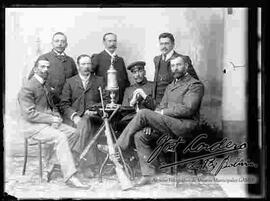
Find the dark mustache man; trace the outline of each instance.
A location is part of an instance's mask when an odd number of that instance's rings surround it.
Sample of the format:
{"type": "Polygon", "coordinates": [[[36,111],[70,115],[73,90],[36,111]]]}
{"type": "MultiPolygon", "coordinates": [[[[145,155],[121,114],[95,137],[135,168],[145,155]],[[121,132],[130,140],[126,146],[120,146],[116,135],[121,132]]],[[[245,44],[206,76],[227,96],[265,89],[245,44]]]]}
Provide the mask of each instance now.
{"type": "Polygon", "coordinates": [[[136,147],[138,153],[141,170],[143,176],[137,184],[139,186],[151,183],[154,176],[156,174],[155,169],[156,162],[154,159],[150,164],[147,161],[154,148],[153,146],[164,133],[176,138],[180,136],[186,137],[188,135],[195,129],[199,122],[199,112],[201,103],[204,93],[204,86],[200,81],[192,77],[187,71],[189,64],[186,56],[176,55],[171,58],[170,65],[173,78],[172,83],[168,85],[164,93],[164,95],[160,104],[155,111],[147,109],[139,110],[135,116],[127,126],[115,143],[123,150],[127,150],[130,145],[131,139],[133,136],[136,147]],[[144,132],[144,127],[150,127],[159,132],[154,132],[148,133],[144,132]]]}
{"type": "MultiPolygon", "coordinates": [[[[170,33],[163,33],[158,36],[161,55],[154,57],[155,72],[153,88],[153,97],[157,103],[155,104],[159,104],[164,94],[165,90],[168,85],[168,84],[172,82],[173,78],[172,72],[170,66],[170,61],[172,57],[173,56],[182,55],[174,51],[175,41],[174,36],[170,33]]],[[[199,79],[194,69],[191,61],[189,57],[185,55],[188,65],[187,71],[194,79],[199,79]]]]}
{"type": "Polygon", "coordinates": [[[125,64],[123,58],[118,56],[116,53],[117,45],[117,38],[116,34],[112,33],[105,33],[103,37],[103,42],[105,49],[104,51],[103,51],[98,54],[93,55],[93,59],[92,61],[94,66],[96,70],[95,72],[97,76],[102,76],[104,79],[105,83],[107,83],[107,71],[111,64],[112,59],[114,67],[117,71],[117,80],[119,87],[119,91],[116,99],[118,104],[121,104],[123,100],[124,94],[125,89],[129,86],[130,86],[130,82],[129,82],[125,64]]]}
{"type": "MultiPolygon", "coordinates": [[[[76,75],[68,79],[67,80],[63,88],[61,99],[61,109],[63,112],[63,118],[66,123],[76,128],[79,133],[79,139],[74,142],[70,142],[72,145],[73,150],[80,154],[83,150],[87,144],[92,138],[98,127],[102,123],[102,119],[98,116],[96,112],[90,111],[89,108],[93,105],[100,103],[100,97],[98,88],[100,87],[104,88],[103,78],[95,75],[95,68],[92,64],[91,58],[89,55],[83,54],[78,57],[77,60],[78,75],[76,75]]],[[[80,169],[86,177],[93,177],[95,165],[97,165],[96,150],[95,146],[88,152],[88,153],[86,162],[81,163],[80,169]]]]}

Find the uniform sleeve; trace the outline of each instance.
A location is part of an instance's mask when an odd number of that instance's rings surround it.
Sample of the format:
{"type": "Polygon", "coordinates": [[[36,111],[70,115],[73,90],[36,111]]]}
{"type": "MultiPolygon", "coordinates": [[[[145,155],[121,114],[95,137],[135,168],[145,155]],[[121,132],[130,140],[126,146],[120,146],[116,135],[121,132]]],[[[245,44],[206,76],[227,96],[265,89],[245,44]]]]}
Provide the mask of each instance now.
{"type": "Polygon", "coordinates": [[[60,106],[61,111],[66,118],[71,119],[72,115],[77,112],[72,108],[72,90],[70,85],[68,81],[67,80],[63,88],[61,97],[60,106]]]}
{"type": "Polygon", "coordinates": [[[163,114],[169,116],[179,118],[189,118],[193,116],[195,114],[199,107],[203,96],[204,94],[204,87],[201,83],[197,82],[190,85],[188,90],[183,99],[183,102],[181,103],[176,104],[172,107],[171,108],[163,109],[163,114]]]}
{"type": "Polygon", "coordinates": [[[26,86],[22,88],[18,95],[18,99],[20,107],[21,112],[23,116],[27,121],[37,123],[46,123],[50,124],[53,123],[53,115],[48,113],[37,111],[39,110],[36,110],[35,100],[35,96],[33,90],[32,90],[28,87],[26,86]]]}

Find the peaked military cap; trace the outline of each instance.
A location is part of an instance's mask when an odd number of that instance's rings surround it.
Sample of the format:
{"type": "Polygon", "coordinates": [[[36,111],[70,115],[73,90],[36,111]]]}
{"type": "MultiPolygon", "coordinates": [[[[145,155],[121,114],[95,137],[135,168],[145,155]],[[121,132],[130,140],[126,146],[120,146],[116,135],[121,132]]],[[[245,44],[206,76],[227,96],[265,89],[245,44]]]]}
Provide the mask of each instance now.
{"type": "Polygon", "coordinates": [[[131,71],[135,68],[133,67],[136,67],[140,69],[141,67],[143,70],[146,63],[143,61],[137,61],[135,62],[134,62],[129,65],[128,65],[127,69],[131,71]]]}

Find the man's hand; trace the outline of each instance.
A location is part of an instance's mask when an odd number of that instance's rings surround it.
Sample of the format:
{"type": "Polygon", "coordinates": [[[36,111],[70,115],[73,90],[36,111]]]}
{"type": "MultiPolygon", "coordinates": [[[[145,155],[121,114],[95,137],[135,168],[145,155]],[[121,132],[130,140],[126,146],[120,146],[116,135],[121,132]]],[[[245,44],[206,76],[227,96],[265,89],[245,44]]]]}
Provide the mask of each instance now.
{"type": "Polygon", "coordinates": [[[163,115],[163,110],[155,110],[156,113],[163,115]]]}
{"type": "Polygon", "coordinates": [[[145,127],[143,130],[143,131],[146,135],[150,135],[152,131],[151,127],[145,127]]]}
{"type": "Polygon", "coordinates": [[[76,114],[73,118],[73,121],[77,126],[78,124],[81,120],[81,119],[82,118],[77,115],[76,114]]]}
{"type": "Polygon", "coordinates": [[[146,93],[142,90],[144,89],[138,88],[140,89],[136,89],[133,93],[133,96],[131,101],[130,102],[130,106],[134,106],[135,105],[137,101],[140,96],[144,99],[147,97],[146,93]]]}
{"type": "Polygon", "coordinates": [[[132,93],[137,97],[139,95],[141,95],[143,98],[144,100],[147,96],[147,95],[144,91],[143,89],[139,88],[137,89],[132,93]]]}
{"type": "Polygon", "coordinates": [[[116,161],[120,161],[121,158],[118,152],[114,153],[116,154],[110,154],[109,157],[110,160],[116,162],[116,161]]]}
{"type": "Polygon", "coordinates": [[[88,116],[92,116],[97,114],[97,111],[94,111],[86,110],[84,114],[88,116]]]}

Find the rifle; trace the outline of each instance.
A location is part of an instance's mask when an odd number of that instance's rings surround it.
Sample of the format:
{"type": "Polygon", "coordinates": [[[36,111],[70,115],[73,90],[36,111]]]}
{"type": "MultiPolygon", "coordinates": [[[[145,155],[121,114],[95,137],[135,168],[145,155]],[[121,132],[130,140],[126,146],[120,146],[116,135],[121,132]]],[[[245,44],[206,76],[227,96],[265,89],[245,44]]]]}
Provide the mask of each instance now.
{"type": "MultiPolygon", "coordinates": [[[[86,146],[81,154],[79,159],[82,160],[80,159],[87,160],[84,158],[90,149],[94,144],[102,132],[105,126],[105,124],[103,123],[98,130],[96,134],[91,140],[87,146],[86,146]]],[[[117,108],[111,115],[109,119],[110,121],[111,119],[118,110],[120,108],[117,108]]]]}
{"type": "MultiPolygon", "coordinates": [[[[115,155],[116,153],[113,145],[113,141],[109,123],[108,119],[108,115],[105,112],[104,104],[103,102],[102,91],[101,87],[99,87],[99,91],[100,93],[102,106],[103,112],[103,117],[105,128],[105,133],[107,140],[108,149],[109,151],[109,155],[115,155]]],[[[125,172],[124,173],[123,167],[115,157],[111,158],[111,159],[115,166],[115,170],[119,181],[121,186],[122,190],[126,190],[132,188],[133,186],[131,182],[125,172]]],[[[117,110],[119,107],[118,105],[117,110]]]]}

